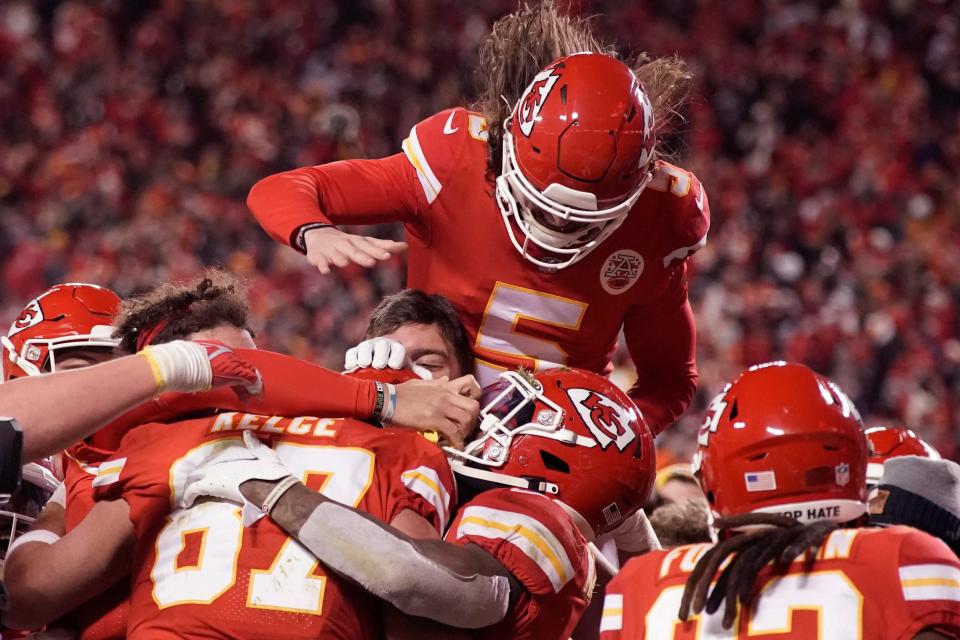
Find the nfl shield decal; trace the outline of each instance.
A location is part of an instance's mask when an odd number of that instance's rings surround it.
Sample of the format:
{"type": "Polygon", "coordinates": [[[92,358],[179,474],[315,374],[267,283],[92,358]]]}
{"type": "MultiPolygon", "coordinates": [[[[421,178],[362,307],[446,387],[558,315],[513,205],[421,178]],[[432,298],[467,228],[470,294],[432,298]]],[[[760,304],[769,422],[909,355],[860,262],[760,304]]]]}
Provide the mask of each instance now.
{"type": "Polygon", "coordinates": [[[850,469],[848,463],[841,463],[835,467],[835,479],[837,484],[842,487],[847,485],[850,480],[850,469]]]}
{"type": "Polygon", "coordinates": [[[632,250],[625,249],[616,251],[609,256],[601,268],[600,275],[600,281],[603,288],[608,294],[617,295],[624,293],[638,280],[644,269],[644,260],[640,254],[632,250]]]}

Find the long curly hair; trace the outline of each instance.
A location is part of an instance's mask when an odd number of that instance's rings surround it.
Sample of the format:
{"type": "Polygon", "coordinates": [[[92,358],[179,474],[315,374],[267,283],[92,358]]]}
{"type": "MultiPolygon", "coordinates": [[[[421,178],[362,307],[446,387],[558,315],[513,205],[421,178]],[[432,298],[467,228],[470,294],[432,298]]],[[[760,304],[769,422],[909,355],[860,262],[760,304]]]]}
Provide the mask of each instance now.
{"type": "Polygon", "coordinates": [[[184,282],[164,284],[142,295],[127,299],[122,303],[114,322],[114,337],[120,339],[120,351],[124,353],[135,353],[148,344],[158,344],[186,337],[199,331],[225,325],[249,330],[248,321],[248,309],[245,286],[238,278],[220,269],[208,268],[195,278],[184,282]]]}
{"type": "Polygon", "coordinates": [[[751,513],[717,519],[714,525],[721,534],[746,527],[752,528],[748,532],[732,535],[713,547],[700,559],[687,580],[678,613],[680,619],[686,622],[691,612],[699,613],[705,609],[711,614],[717,611],[722,603],[726,602],[722,623],[724,629],[730,629],[736,619],[738,606],[748,606],[756,594],[756,581],[759,571],[772,561],[776,571],[785,572],[802,553],[810,563],[827,536],[839,527],[835,522],[825,521],[804,524],[793,518],[776,514],[751,513]],[[708,598],[708,591],[716,573],[726,560],[733,557],[721,574],[708,598]]]}
{"type": "MultiPolygon", "coordinates": [[[[489,139],[491,167],[498,175],[500,171],[503,125],[528,84],[532,81],[535,75],[555,59],[578,52],[595,52],[619,58],[616,48],[597,34],[591,18],[570,15],[558,8],[555,0],[531,1],[522,4],[519,10],[496,21],[490,33],[480,45],[478,66],[475,72],[477,95],[470,108],[485,115],[489,139]]],[[[656,58],[640,53],[625,61],[644,85],[654,108],[657,135],[662,138],[672,132],[679,121],[692,89],[692,77],[683,59],[676,55],[656,58]]]]}

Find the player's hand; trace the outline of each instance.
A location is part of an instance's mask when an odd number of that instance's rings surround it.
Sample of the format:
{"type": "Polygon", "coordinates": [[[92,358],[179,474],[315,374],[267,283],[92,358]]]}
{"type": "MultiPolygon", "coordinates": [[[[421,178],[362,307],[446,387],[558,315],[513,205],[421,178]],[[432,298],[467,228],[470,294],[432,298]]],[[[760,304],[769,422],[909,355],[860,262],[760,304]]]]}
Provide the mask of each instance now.
{"type": "Polygon", "coordinates": [[[345,355],[344,368],[345,372],[351,372],[361,368],[383,369],[387,367],[391,369],[404,369],[408,364],[405,347],[399,341],[381,337],[366,340],[347,350],[345,355]]]}
{"type": "Polygon", "coordinates": [[[370,268],[376,265],[376,262],[389,259],[391,255],[406,250],[407,243],[346,233],[334,227],[322,227],[308,230],[303,237],[307,260],[323,274],[329,274],[332,266],[344,267],[351,263],[370,268]]]}
{"type": "Polygon", "coordinates": [[[224,344],[214,341],[192,341],[178,340],[167,343],[147,347],[138,353],[149,362],[157,384],[158,391],[195,392],[208,390],[214,387],[226,386],[237,387],[240,392],[258,396],[262,391],[262,377],[255,367],[224,344]]]}
{"type": "MultiPolygon", "coordinates": [[[[446,377],[436,380],[413,380],[396,385],[397,403],[391,425],[407,427],[423,431],[437,431],[454,447],[462,450],[465,440],[475,429],[480,407],[478,402],[472,395],[474,391],[470,382],[464,378],[472,379],[471,375],[450,382],[446,377]]],[[[479,394],[479,386],[475,391],[479,394]]]]}
{"type": "Polygon", "coordinates": [[[211,369],[211,388],[226,386],[236,387],[241,391],[252,396],[261,395],[263,388],[262,377],[259,370],[224,344],[216,341],[194,341],[206,350],[211,369]]]}
{"type": "Polygon", "coordinates": [[[249,431],[244,431],[243,442],[232,440],[222,440],[220,448],[189,474],[186,483],[186,489],[177,508],[189,508],[199,498],[208,497],[232,501],[241,504],[246,502],[240,490],[240,484],[249,480],[259,480],[274,481],[290,476],[291,472],[287,469],[272,448],[260,442],[258,438],[249,431]]]}

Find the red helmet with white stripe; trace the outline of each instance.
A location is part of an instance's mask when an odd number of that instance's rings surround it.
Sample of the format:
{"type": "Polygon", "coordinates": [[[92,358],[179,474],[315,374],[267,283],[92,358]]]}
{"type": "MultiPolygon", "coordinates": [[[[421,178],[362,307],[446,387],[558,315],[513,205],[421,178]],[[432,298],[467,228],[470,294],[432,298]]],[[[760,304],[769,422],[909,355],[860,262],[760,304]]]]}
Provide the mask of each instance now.
{"type": "Polygon", "coordinates": [[[492,399],[481,411],[481,435],[460,451],[448,449],[454,471],[460,475],[533,490],[550,495],[580,515],[595,533],[611,529],[642,506],[651,494],[656,475],[653,437],[640,412],[626,394],[607,379],[591,372],[568,369],[552,369],[534,376],[524,372],[506,372],[500,375],[499,388],[492,399]]]}
{"type": "Polygon", "coordinates": [[[60,350],[82,348],[114,348],[119,342],[112,337],[112,321],[121,299],[109,289],[90,284],[68,283],[54,286],[27,304],[12,324],[6,336],[0,336],[3,354],[0,365],[3,380],[56,371],[56,352],[60,350]]]}
{"type": "Polygon", "coordinates": [[[558,59],[537,74],[522,95],[504,125],[502,170],[496,184],[496,197],[513,244],[527,260],[544,267],[561,269],[582,259],[620,226],[652,177],[655,136],[654,110],[643,86],[627,65],[606,55],[597,53],[578,53],[558,59]]]}
{"type": "Polygon", "coordinates": [[[891,458],[910,455],[936,459],[942,458],[937,450],[919,437],[916,433],[905,427],[874,427],[864,431],[872,450],[868,461],[867,474],[868,487],[873,487],[879,482],[883,474],[883,465],[886,460],[891,458]]]}
{"type": "Polygon", "coordinates": [[[850,399],[831,381],[801,364],[776,362],[750,367],[711,402],[698,436],[698,450],[694,458],[694,468],[712,510],[721,517],[752,512],[770,512],[791,516],[803,521],[828,520],[847,523],[866,512],[866,478],[867,446],[859,414],[850,399]]]}

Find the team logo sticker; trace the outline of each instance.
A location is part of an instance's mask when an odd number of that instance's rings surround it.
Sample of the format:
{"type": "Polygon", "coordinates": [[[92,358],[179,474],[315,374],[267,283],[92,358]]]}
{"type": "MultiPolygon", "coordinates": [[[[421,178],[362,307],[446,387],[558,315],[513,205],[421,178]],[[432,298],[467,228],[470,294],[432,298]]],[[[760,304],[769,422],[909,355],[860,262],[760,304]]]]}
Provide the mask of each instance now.
{"type": "Polygon", "coordinates": [[[640,254],[632,250],[619,250],[611,254],[602,265],[600,273],[600,281],[603,288],[608,294],[615,295],[622,294],[636,283],[644,269],[644,260],[640,254]]]}
{"type": "Polygon", "coordinates": [[[8,337],[20,332],[42,322],[44,318],[42,310],[37,299],[31,301],[12,324],[8,333],[8,337]]]}
{"type": "Polygon", "coordinates": [[[548,68],[537,74],[519,101],[517,116],[520,130],[523,135],[529,137],[536,122],[540,112],[554,86],[561,77],[555,68],[548,68]]]}
{"type": "Polygon", "coordinates": [[[605,449],[612,443],[621,451],[636,438],[636,434],[629,425],[632,417],[626,409],[606,396],[591,390],[582,388],[572,388],[567,390],[568,395],[579,415],[597,441],[601,448],[605,449]]]}

